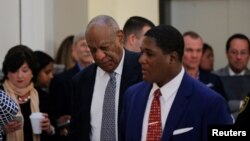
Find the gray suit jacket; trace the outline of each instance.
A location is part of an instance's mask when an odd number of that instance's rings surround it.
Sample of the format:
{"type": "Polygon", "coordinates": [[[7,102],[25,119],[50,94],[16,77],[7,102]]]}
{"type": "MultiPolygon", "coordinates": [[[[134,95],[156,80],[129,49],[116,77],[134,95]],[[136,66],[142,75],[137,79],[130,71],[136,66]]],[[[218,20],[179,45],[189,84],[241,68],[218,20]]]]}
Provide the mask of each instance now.
{"type": "MultiPolygon", "coordinates": [[[[227,65],[226,67],[219,69],[213,72],[214,73],[218,75],[219,76],[229,76],[229,66],[227,65]]],[[[250,75],[250,70],[247,68],[245,72],[245,75],[250,75]]]]}
{"type": "Polygon", "coordinates": [[[220,76],[223,86],[225,90],[226,96],[228,99],[228,104],[231,112],[235,119],[236,119],[239,113],[240,107],[241,102],[246,95],[250,92],[249,90],[249,86],[248,85],[250,81],[249,77],[250,75],[250,70],[247,68],[244,76],[229,76],[229,67],[227,64],[227,66],[216,71],[214,73],[220,76]]]}

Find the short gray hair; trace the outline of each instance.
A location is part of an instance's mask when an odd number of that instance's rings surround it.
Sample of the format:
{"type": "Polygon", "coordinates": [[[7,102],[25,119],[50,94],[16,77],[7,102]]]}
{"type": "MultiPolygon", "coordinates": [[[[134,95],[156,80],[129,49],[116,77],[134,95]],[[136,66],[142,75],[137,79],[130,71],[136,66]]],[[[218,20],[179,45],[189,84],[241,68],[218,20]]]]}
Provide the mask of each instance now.
{"type": "Polygon", "coordinates": [[[85,32],[83,31],[80,32],[74,35],[73,44],[75,44],[79,41],[81,40],[85,40],[85,32]]]}

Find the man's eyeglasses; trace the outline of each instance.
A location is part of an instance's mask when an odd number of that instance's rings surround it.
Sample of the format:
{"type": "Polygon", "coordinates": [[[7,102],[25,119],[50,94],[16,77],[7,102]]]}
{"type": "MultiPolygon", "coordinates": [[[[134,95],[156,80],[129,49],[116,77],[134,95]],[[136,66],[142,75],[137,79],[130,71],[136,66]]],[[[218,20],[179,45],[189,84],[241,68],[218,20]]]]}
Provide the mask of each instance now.
{"type": "Polygon", "coordinates": [[[249,55],[249,52],[245,51],[242,51],[230,50],[229,53],[234,56],[238,56],[238,55],[242,56],[246,56],[249,55]]]}

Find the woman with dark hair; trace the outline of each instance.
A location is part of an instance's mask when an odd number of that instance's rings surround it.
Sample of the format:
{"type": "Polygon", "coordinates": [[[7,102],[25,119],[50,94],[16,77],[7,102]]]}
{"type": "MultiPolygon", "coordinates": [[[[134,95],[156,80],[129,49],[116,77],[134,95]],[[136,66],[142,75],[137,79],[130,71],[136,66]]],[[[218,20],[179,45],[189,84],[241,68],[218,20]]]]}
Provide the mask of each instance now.
{"type": "MultiPolygon", "coordinates": [[[[50,85],[51,79],[52,79],[54,74],[53,75],[54,63],[54,59],[46,53],[42,51],[34,51],[34,54],[36,62],[36,66],[37,76],[34,84],[37,91],[38,91],[40,104],[45,106],[40,107],[40,111],[46,111],[49,115],[49,116],[51,123],[54,123],[54,124],[51,125],[55,125],[55,123],[56,122],[52,122],[53,120],[51,112],[52,112],[51,108],[52,104],[51,97],[48,90],[50,85]]],[[[49,140],[46,138],[42,138],[46,141],[49,140]]],[[[51,137],[47,137],[51,139],[53,138],[51,137]]],[[[54,136],[53,139],[54,141],[54,136]]]]}
{"type": "Polygon", "coordinates": [[[36,59],[37,73],[37,78],[35,84],[36,87],[42,88],[42,89],[47,91],[48,88],[51,80],[53,77],[53,73],[54,59],[50,56],[44,52],[40,51],[34,51],[35,59],[36,59]]]}
{"type": "Polygon", "coordinates": [[[5,135],[3,141],[38,141],[42,140],[39,135],[32,133],[32,129],[31,124],[29,117],[33,112],[43,112],[44,117],[41,122],[41,128],[43,132],[41,136],[45,136],[53,134],[53,127],[50,123],[48,116],[48,114],[40,110],[43,106],[41,101],[40,103],[40,96],[37,91],[34,87],[34,83],[36,79],[37,73],[36,63],[33,52],[29,47],[22,45],[18,45],[11,48],[7,53],[4,59],[3,63],[3,67],[2,67],[4,75],[3,80],[3,84],[0,88],[4,90],[17,104],[18,102],[19,109],[18,114],[20,115],[20,119],[18,121],[12,121],[4,126],[5,135]]]}
{"type": "Polygon", "coordinates": [[[209,44],[205,43],[203,44],[202,55],[200,65],[199,67],[203,70],[211,72],[213,71],[214,63],[214,56],[213,49],[209,44]]]}

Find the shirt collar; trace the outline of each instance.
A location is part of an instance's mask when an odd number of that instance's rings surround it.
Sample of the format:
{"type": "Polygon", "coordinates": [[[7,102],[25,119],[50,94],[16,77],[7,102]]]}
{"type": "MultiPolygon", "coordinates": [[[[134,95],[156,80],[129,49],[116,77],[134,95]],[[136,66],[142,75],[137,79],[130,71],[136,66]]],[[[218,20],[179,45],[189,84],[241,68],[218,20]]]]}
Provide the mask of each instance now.
{"type": "Polygon", "coordinates": [[[245,69],[239,73],[236,74],[231,68],[232,67],[228,67],[229,71],[229,75],[232,76],[243,76],[245,73],[245,69]]]}
{"type": "Polygon", "coordinates": [[[81,63],[77,63],[77,67],[78,65],[79,70],[83,70],[85,68],[79,64],[81,63]]]}
{"type": "MultiPolygon", "coordinates": [[[[122,50],[122,56],[121,61],[120,61],[118,66],[117,67],[114,71],[116,74],[121,75],[122,74],[123,64],[124,64],[125,52],[123,48],[122,50]]],[[[102,77],[103,76],[105,75],[108,74],[107,72],[102,69],[98,66],[97,69],[97,71],[99,71],[102,77]]]]}
{"type": "Polygon", "coordinates": [[[153,83],[153,87],[152,88],[153,92],[159,88],[161,92],[163,99],[166,100],[170,98],[174,93],[175,95],[180,85],[184,75],[184,70],[183,66],[179,74],[176,76],[170,81],[164,85],[160,88],[159,87],[156,83],[153,83]]]}

